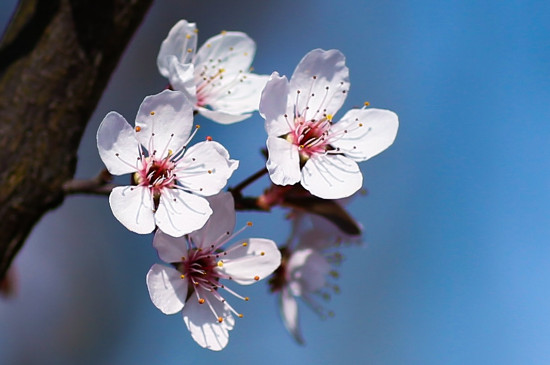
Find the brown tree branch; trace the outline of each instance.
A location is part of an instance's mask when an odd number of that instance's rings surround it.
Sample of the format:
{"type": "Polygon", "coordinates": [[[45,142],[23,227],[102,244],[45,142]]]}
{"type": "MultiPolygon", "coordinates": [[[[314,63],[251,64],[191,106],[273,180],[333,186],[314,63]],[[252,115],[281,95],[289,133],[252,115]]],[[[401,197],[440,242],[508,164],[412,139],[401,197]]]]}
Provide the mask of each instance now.
{"type": "Polygon", "coordinates": [[[139,25],[153,0],[22,0],[0,44],[0,279],[4,276],[11,262],[33,227],[45,212],[59,205],[64,197],[63,184],[72,179],[75,170],[77,149],[85,127],[111,75],[132,35],[139,25]]]}

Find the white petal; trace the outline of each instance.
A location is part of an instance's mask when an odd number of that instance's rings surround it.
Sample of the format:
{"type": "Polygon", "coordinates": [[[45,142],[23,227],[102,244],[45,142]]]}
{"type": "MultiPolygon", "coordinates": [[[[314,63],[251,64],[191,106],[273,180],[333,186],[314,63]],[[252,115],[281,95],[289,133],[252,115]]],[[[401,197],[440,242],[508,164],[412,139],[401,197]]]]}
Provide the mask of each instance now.
{"type": "Polygon", "coordinates": [[[187,302],[182,312],[184,321],[193,338],[201,347],[216,351],[222,350],[227,345],[229,338],[229,331],[234,327],[234,319],[229,309],[225,304],[221,303],[211,295],[206,298],[210,301],[217,315],[225,319],[220,324],[207,303],[201,304],[193,297],[187,302]]]}
{"type": "Polygon", "coordinates": [[[198,72],[202,72],[204,67],[217,71],[224,68],[226,74],[235,74],[248,72],[254,56],[256,48],[254,41],[248,37],[245,33],[239,32],[224,32],[207,40],[200,48],[195,58],[194,63],[198,72]]]}
{"type": "Polygon", "coordinates": [[[195,23],[189,23],[185,20],[181,20],[173,26],[167,37],[162,43],[157,59],[157,65],[161,74],[165,77],[169,77],[169,57],[174,56],[183,64],[191,62],[196,50],[197,38],[196,27],[195,23]]]}
{"type": "Polygon", "coordinates": [[[229,159],[229,153],[222,145],[214,141],[205,141],[196,144],[189,148],[182,159],[178,162],[176,171],[178,182],[186,189],[201,195],[206,196],[217,194],[227,183],[233,172],[238,166],[238,161],[229,159]]]}
{"type": "Polygon", "coordinates": [[[213,212],[206,224],[200,229],[189,234],[190,238],[197,247],[205,247],[220,241],[220,238],[227,238],[233,232],[235,225],[235,220],[236,216],[235,211],[234,200],[232,194],[228,192],[221,192],[218,194],[207,198],[213,211],[213,212]]]}
{"type": "Polygon", "coordinates": [[[280,312],[283,323],[288,331],[299,344],[304,344],[299,325],[298,308],[298,304],[296,300],[289,292],[287,288],[283,288],[281,292],[280,299],[280,312]]]}
{"type": "Polygon", "coordinates": [[[168,56],[169,68],[169,80],[172,87],[175,90],[183,92],[192,104],[195,105],[197,101],[196,98],[196,86],[194,78],[194,65],[191,63],[183,64],[178,61],[175,56],[168,56]]]}
{"type": "Polygon", "coordinates": [[[228,249],[229,252],[220,260],[224,264],[217,269],[232,277],[232,280],[242,285],[248,285],[265,278],[279,267],[281,260],[281,254],[276,245],[272,240],[260,238],[251,238],[244,241],[246,245],[240,242],[228,249]]]}
{"type": "Polygon", "coordinates": [[[109,198],[109,202],[114,215],[128,230],[141,234],[151,233],[155,227],[155,222],[153,212],[153,204],[152,197],[148,188],[140,186],[123,186],[113,188],[109,198]]]}
{"type": "Polygon", "coordinates": [[[280,77],[278,73],[274,72],[267,83],[262,93],[260,102],[259,111],[265,120],[265,128],[268,135],[276,137],[284,135],[291,131],[291,126],[294,122],[294,117],[293,106],[289,107],[287,101],[289,94],[289,84],[286,76],[280,77]]]}
{"type": "Polygon", "coordinates": [[[320,253],[310,248],[294,251],[288,261],[287,269],[291,276],[293,294],[299,296],[316,291],[324,287],[326,280],[326,276],[330,270],[330,265],[320,253]]]}
{"type": "Polygon", "coordinates": [[[109,112],[101,123],[97,132],[97,144],[99,153],[102,160],[111,174],[116,175],[120,175],[137,171],[137,159],[139,156],[139,144],[136,138],[134,130],[121,115],[115,112],[109,112]]]}
{"type": "Polygon", "coordinates": [[[172,267],[168,267],[156,264],[154,264],[147,274],[146,281],[150,297],[154,305],[165,314],[169,315],[179,312],[184,306],[188,290],[188,279],[181,279],[181,273],[172,267]]]}
{"type": "Polygon", "coordinates": [[[300,163],[298,150],[296,146],[282,138],[270,136],[267,140],[267,145],[269,157],[266,166],[270,175],[271,180],[278,185],[289,185],[297,183],[301,179],[300,170],[300,163]]]}
{"type": "Polygon", "coordinates": [[[364,161],[378,154],[386,149],[394,142],[398,129],[399,124],[397,115],[389,110],[373,109],[352,109],[345,114],[343,118],[339,122],[335,123],[331,129],[331,135],[335,134],[341,136],[330,145],[337,147],[347,156],[357,161],[364,161]]]}
{"type": "Polygon", "coordinates": [[[249,118],[253,114],[232,114],[220,111],[216,111],[212,110],[202,107],[198,107],[197,109],[200,114],[209,119],[218,123],[227,125],[228,124],[232,124],[249,118]]]}
{"type": "Polygon", "coordinates": [[[171,149],[175,154],[187,141],[193,124],[193,106],[184,93],[177,91],[165,90],[158,94],[146,97],[141,104],[136,117],[136,128],[140,127],[140,131],[136,133],[137,137],[141,144],[147,148],[151,155],[155,150],[159,156],[163,157],[167,155],[171,149]]]}
{"type": "Polygon", "coordinates": [[[179,189],[163,189],[158,208],[155,214],[155,220],[158,227],[165,233],[174,237],[178,237],[191,232],[200,228],[204,225],[212,213],[208,202],[205,198],[188,193],[179,189]]]}
{"type": "Polygon", "coordinates": [[[248,73],[239,74],[235,80],[234,85],[224,89],[218,96],[209,103],[210,106],[213,110],[220,111],[230,114],[242,114],[258,110],[261,94],[269,78],[267,75],[259,75],[248,73]]]}
{"type": "Polygon", "coordinates": [[[188,252],[187,247],[187,240],[183,237],[173,237],[163,232],[159,228],[156,232],[154,236],[153,243],[154,248],[157,250],[159,256],[164,262],[169,263],[176,263],[182,261],[182,257],[186,257],[188,252]]]}
{"type": "Polygon", "coordinates": [[[325,114],[329,114],[333,115],[338,111],[345,101],[349,87],[349,71],[345,64],[345,57],[339,50],[330,50],[326,51],[319,49],[312,50],[300,61],[291,78],[290,83],[290,91],[289,98],[297,98],[296,108],[298,113],[307,119],[319,119],[325,114]],[[300,93],[296,94],[299,89],[300,93]]]}
{"type": "Polygon", "coordinates": [[[361,188],[363,179],[362,174],[356,162],[351,159],[341,155],[319,155],[313,157],[308,160],[302,169],[302,178],[301,183],[310,193],[324,199],[338,199],[350,196],[361,188]]]}

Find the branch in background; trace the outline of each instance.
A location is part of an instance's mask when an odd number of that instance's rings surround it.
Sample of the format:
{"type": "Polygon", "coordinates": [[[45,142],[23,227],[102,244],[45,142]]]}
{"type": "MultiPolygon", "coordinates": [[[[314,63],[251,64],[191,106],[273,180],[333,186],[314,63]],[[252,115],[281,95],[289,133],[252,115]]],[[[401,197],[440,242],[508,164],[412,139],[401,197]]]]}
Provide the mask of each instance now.
{"type": "Polygon", "coordinates": [[[13,259],[33,227],[45,212],[58,206],[65,196],[64,184],[73,178],[77,159],[77,150],[86,125],[96,106],[114,69],[133,34],[141,22],[153,0],[21,0],[15,13],[0,43],[0,280],[4,277],[13,259]]]}
{"type": "Polygon", "coordinates": [[[64,195],[80,194],[103,195],[109,195],[112,189],[118,185],[109,183],[112,181],[112,175],[105,169],[98,174],[95,178],[86,180],[80,179],[76,179],[67,181],[63,186],[64,195]]]}

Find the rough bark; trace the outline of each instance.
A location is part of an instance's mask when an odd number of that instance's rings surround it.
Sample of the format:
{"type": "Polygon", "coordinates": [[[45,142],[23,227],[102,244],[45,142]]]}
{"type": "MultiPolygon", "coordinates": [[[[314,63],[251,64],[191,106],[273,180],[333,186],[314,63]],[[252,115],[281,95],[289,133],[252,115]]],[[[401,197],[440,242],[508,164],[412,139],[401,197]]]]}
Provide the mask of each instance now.
{"type": "Polygon", "coordinates": [[[10,264],[33,227],[45,212],[59,205],[63,199],[63,184],[73,177],[76,165],[78,146],[86,125],[99,100],[108,81],[132,35],[139,25],[153,0],[22,0],[19,5],[0,43],[0,279],[4,276],[10,264]]]}

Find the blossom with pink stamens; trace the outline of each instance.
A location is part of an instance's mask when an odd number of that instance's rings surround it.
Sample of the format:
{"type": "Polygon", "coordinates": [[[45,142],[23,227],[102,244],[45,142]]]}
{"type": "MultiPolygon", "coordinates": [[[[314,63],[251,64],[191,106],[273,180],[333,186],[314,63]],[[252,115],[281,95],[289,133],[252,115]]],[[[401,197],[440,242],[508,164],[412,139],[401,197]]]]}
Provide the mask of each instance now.
{"type": "Polygon", "coordinates": [[[193,101],[195,110],[206,117],[222,124],[229,124],[241,121],[251,116],[251,112],[258,109],[261,92],[268,79],[268,75],[259,75],[251,73],[251,65],[256,49],[255,42],[242,32],[224,32],[207,40],[203,46],[196,53],[197,43],[197,29],[195,23],[190,23],[185,20],[180,20],[170,31],[167,37],[162,43],[157,60],[158,69],[163,76],[168,78],[173,89],[182,91],[193,101]]]}
{"type": "Polygon", "coordinates": [[[243,317],[226,300],[222,294],[228,294],[244,301],[249,301],[248,297],[241,296],[220,281],[224,280],[244,285],[252,284],[267,277],[280,265],[281,255],[275,243],[269,239],[255,238],[241,240],[227,248],[221,247],[239,233],[246,227],[232,234],[235,224],[234,202],[230,193],[221,193],[208,199],[214,212],[204,227],[184,237],[175,238],[158,231],[155,235],[153,244],[162,260],[172,265],[171,267],[157,264],[153,265],[147,274],[146,281],[151,299],[155,306],[165,314],[173,314],[182,311],[184,321],[194,340],[202,347],[217,351],[222,349],[228,344],[229,334],[235,323],[234,316],[243,317]]]}
{"type": "Polygon", "coordinates": [[[259,110],[261,115],[265,118],[265,127],[268,135],[267,144],[269,155],[267,166],[271,179],[276,185],[290,185],[299,182],[314,195],[327,199],[337,199],[350,196],[361,188],[363,178],[357,163],[368,159],[383,151],[393,143],[398,129],[398,119],[396,114],[387,110],[362,108],[349,110],[339,122],[333,124],[333,117],[343,104],[350,86],[348,69],[345,64],[345,57],[340,51],[316,49],[310,52],[301,60],[289,81],[274,71],[262,93],[259,110]]]}
{"type": "Polygon", "coordinates": [[[188,144],[195,133],[191,133],[193,126],[193,106],[182,92],[166,90],[158,94],[146,97],[142,103],[137,114],[134,129],[119,113],[111,112],[103,119],[97,133],[97,143],[100,156],[111,174],[118,175],[133,173],[134,185],[113,188],[109,198],[110,206],[115,217],[130,230],[140,234],[151,233],[157,226],[167,234],[178,237],[200,228],[205,224],[212,212],[208,202],[204,197],[216,194],[222,189],[233,172],[238,166],[238,161],[230,160],[228,151],[220,144],[210,140],[198,143],[188,148],[188,144]]]}

